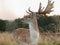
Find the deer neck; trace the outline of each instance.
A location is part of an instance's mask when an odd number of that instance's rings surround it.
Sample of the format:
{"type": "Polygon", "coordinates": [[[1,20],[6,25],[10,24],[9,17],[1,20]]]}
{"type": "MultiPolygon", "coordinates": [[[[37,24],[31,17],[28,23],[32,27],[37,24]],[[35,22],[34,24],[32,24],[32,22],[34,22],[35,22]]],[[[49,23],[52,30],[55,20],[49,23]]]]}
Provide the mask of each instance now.
{"type": "Polygon", "coordinates": [[[37,24],[35,23],[37,22],[31,23],[33,22],[29,22],[29,29],[31,30],[35,30],[33,31],[39,32],[39,29],[37,24]]]}
{"type": "Polygon", "coordinates": [[[39,31],[37,23],[37,19],[33,19],[33,21],[28,23],[30,24],[29,25],[30,35],[32,43],[34,43],[34,44],[38,42],[39,35],[39,31]]]}
{"type": "Polygon", "coordinates": [[[29,29],[31,30],[35,30],[33,31],[39,32],[39,30],[37,20],[36,16],[35,15],[30,23],[29,21],[29,29]]]}
{"type": "Polygon", "coordinates": [[[35,30],[35,31],[39,32],[38,23],[37,24],[37,19],[36,15],[34,15],[32,20],[31,23],[31,24],[35,30]]]}

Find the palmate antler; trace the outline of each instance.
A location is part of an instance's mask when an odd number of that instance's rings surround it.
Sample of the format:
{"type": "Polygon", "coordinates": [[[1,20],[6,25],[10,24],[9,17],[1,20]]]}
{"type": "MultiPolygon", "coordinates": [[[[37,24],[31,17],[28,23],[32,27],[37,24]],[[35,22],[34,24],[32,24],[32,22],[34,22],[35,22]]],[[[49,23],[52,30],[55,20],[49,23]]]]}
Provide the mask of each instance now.
{"type": "Polygon", "coordinates": [[[48,0],[48,4],[44,11],[43,12],[43,13],[48,14],[54,10],[52,10],[53,6],[53,3],[55,3],[50,1],[50,0],[48,0]]]}
{"type": "Polygon", "coordinates": [[[41,14],[45,14],[43,15],[48,14],[54,10],[52,10],[53,6],[53,3],[55,3],[50,1],[50,0],[48,0],[48,3],[46,8],[45,9],[43,8],[42,7],[40,2],[39,8],[37,13],[41,14]]]}
{"type": "Polygon", "coordinates": [[[42,9],[42,4],[40,2],[39,8],[37,13],[42,13],[44,8],[44,6],[42,9]]]}
{"type": "MultiPolygon", "coordinates": [[[[41,2],[39,6],[38,12],[36,12],[34,13],[40,14],[44,14],[44,15],[48,14],[54,10],[52,10],[53,6],[53,3],[55,3],[50,1],[50,0],[48,0],[48,3],[46,8],[42,7],[44,8],[42,8],[41,2]]],[[[30,8],[27,10],[30,11],[26,13],[30,14],[34,12],[30,10],[30,8]]]]}

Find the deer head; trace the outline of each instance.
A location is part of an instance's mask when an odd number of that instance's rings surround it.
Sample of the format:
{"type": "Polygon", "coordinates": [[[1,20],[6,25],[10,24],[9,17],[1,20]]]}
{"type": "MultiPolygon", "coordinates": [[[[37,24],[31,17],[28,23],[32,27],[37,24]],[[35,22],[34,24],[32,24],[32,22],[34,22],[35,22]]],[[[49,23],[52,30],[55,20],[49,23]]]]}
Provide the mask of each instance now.
{"type": "Polygon", "coordinates": [[[36,16],[38,16],[42,14],[43,15],[44,15],[48,14],[54,10],[52,10],[53,6],[53,3],[55,3],[50,1],[50,0],[48,0],[48,3],[46,8],[42,7],[44,8],[42,8],[41,2],[39,6],[38,12],[34,12],[29,9],[31,8],[28,8],[28,11],[25,11],[29,14],[26,16],[24,16],[24,22],[32,22],[35,18],[36,20],[36,16]]]}
{"type": "Polygon", "coordinates": [[[29,15],[24,16],[23,21],[24,22],[28,24],[30,23],[28,22],[33,22],[34,16],[33,18],[33,14],[29,15]]]}

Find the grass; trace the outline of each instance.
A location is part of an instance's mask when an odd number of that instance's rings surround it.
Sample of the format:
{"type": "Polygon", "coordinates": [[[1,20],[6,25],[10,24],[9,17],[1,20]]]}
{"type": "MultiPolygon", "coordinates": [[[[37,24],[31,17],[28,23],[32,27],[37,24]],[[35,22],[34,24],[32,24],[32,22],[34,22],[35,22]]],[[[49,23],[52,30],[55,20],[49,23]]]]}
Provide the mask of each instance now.
{"type": "MultiPolygon", "coordinates": [[[[15,39],[13,38],[13,34],[12,33],[4,32],[5,33],[0,33],[0,45],[17,45],[17,43],[15,39]]],[[[42,36],[42,40],[39,40],[41,41],[37,44],[40,45],[60,45],[60,37],[56,36],[49,36],[51,37],[47,36],[44,36],[40,35],[42,36]],[[43,38],[44,38],[44,39],[43,40],[43,38]]]]}
{"type": "Polygon", "coordinates": [[[16,41],[14,39],[12,34],[10,33],[4,32],[6,33],[0,33],[0,45],[17,45],[16,41]]]}
{"type": "Polygon", "coordinates": [[[51,34],[51,33],[48,35],[44,35],[46,36],[40,35],[42,36],[42,40],[41,41],[38,45],[60,45],[60,36],[59,36],[56,34],[51,34]]]}
{"type": "Polygon", "coordinates": [[[38,44],[39,45],[60,45],[60,42],[56,42],[51,40],[52,41],[44,41],[38,44]]]}

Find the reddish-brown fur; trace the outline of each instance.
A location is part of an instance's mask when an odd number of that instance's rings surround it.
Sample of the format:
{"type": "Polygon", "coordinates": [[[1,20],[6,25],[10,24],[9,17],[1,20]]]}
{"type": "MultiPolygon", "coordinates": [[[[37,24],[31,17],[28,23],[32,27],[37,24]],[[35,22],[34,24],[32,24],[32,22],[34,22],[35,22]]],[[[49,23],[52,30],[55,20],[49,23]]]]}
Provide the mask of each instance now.
{"type": "Polygon", "coordinates": [[[30,33],[28,29],[22,28],[18,28],[17,30],[16,28],[15,34],[14,34],[16,39],[20,40],[18,41],[29,43],[30,41],[30,33]],[[21,39],[18,39],[19,38],[21,39]]]}

